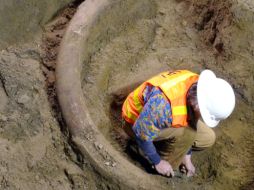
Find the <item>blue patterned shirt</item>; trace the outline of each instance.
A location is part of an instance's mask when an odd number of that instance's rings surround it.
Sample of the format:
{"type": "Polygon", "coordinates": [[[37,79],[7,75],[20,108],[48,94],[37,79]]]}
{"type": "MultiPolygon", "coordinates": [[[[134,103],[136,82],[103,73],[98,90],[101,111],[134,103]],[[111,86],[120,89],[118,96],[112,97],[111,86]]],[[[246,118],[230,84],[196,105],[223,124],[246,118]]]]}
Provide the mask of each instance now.
{"type": "Polygon", "coordinates": [[[148,86],[144,89],[143,95],[144,101],[144,105],[143,109],[138,118],[135,122],[133,126],[133,130],[137,137],[145,141],[151,141],[155,139],[158,135],[161,129],[163,129],[171,126],[172,120],[171,106],[165,95],[163,93],[158,87],[148,86]]]}

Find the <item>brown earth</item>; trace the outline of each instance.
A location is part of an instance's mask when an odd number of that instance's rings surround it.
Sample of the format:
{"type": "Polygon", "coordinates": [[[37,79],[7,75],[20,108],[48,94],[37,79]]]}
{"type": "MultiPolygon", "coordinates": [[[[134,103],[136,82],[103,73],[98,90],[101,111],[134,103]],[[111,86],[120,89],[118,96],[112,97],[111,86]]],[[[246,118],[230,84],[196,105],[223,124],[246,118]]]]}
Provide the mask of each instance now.
{"type": "MultiPolygon", "coordinates": [[[[171,179],[159,176],[154,176],[162,186],[167,186],[172,189],[251,189],[254,183],[253,166],[254,161],[253,130],[254,119],[253,114],[253,74],[254,70],[253,55],[253,16],[254,8],[252,1],[226,1],[218,0],[206,1],[188,0],[184,1],[166,0],[157,0],[154,14],[129,25],[126,29],[104,46],[93,56],[83,82],[84,95],[90,102],[89,107],[94,121],[111,144],[132,162],[138,164],[119,145],[112,130],[114,126],[119,126],[119,110],[112,110],[111,104],[112,100],[111,93],[116,91],[121,87],[147,78],[161,71],[169,69],[188,69],[198,72],[206,68],[214,70],[217,75],[226,79],[233,84],[237,98],[236,108],[232,116],[215,129],[217,136],[216,144],[209,150],[202,152],[194,153],[193,160],[197,169],[197,176],[189,179],[183,177],[171,179]],[[100,96],[98,89],[93,86],[100,86],[100,96]]],[[[71,143],[68,131],[61,116],[55,93],[55,65],[59,44],[64,33],[65,28],[75,11],[77,4],[71,4],[57,16],[54,20],[44,27],[45,31],[43,37],[32,43],[7,48],[0,52],[0,189],[115,189],[102,184],[100,179],[104,177],[95,172],[92,167],[71,143]]]]}
{"type": "Polygon", "coordinates": [[[55,80],[54,74],[55,70],[55,64],[58,48],[66,26],[74,13],[78,4],[71,4],[60,13],[54,21],[45,26],[45,31],[43,36],[32,43],[23,44],[22,46],[13,46],[1,51],[0,56],[0,102],[1,106],[0,113],[0,149],[1,153],[0,160],[0,189],[78,189],[96,189],[94,182],[91,177],[90,173],[84,173],[82,169],[87,167],[85,162],[82,162],[78,152],[72,146],[70,142],[68,133],[63,126],[64,122],[61,119],[61,115],[57,104],[54,84],[55,80]]]}

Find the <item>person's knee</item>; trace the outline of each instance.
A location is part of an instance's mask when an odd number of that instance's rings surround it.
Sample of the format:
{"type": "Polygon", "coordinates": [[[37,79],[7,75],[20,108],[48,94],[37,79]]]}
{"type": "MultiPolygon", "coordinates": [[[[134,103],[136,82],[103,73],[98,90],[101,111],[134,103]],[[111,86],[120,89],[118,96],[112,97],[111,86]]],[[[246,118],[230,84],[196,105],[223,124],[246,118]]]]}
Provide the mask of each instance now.
{"type": "Polygon", "coordinates": [[[216,140],[216,135],[214,131],[210,128],[206,127],[208,128],[203,128],[203,130],[200,130],[196,137],[195,142],[194,140],[193,148],[197,150],[202,150],[202,149],[210,147],[214,145],[216,140]]]}
{"type": "Polygon", "coordinates": [[[216,140],[216,136],[215,132],[211,129],[208,136],[207,143],[207,147],[210,147],[214,145],[216,140]]]}

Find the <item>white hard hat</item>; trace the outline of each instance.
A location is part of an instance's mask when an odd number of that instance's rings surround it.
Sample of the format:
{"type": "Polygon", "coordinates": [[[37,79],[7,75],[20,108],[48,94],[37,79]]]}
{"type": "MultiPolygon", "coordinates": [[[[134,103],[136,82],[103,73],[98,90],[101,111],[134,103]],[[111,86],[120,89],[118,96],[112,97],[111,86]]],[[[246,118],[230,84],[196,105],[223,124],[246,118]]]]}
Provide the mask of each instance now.
{"type": "Polygon", "coordinates": [[[217,78],[215,74],[210,70],[203,70],[200,75],[197,86],[197,95],[198,103],[200,111],[202,118],[206,124],[210,127],[216,127],[220,121],[221,120],[226,119],[232,112],[235,106],[235,95],[233,90],[230,84],[226,81],[220,78],[217,78]]]}

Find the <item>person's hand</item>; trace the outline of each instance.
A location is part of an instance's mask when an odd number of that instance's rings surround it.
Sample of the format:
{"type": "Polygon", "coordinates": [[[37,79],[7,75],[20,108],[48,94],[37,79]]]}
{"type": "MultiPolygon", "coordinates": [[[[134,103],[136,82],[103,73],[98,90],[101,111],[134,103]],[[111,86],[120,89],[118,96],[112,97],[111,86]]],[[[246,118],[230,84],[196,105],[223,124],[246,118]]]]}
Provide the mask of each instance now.
{"type": "Polygon", "coordinates": [[[185,168],[182,169],[186,170],[183,172],[186,173],[187,177],[190,177],[195,175],[195,168],[193,164],[192,163],[191,159],[191,155],[185,155],[183,159],[182,164],[183,164],[185,168]]]}
{"type": "Polygon", "coordinates": [[[171,166],[167,161],[163,160],[162,160],[158,163],[160,164],[155,165],[155,168],[158,173],[162,175],[164,175],[170,177],[170,176],[172,177],[174,176],[174,172],[171,166]]]}

